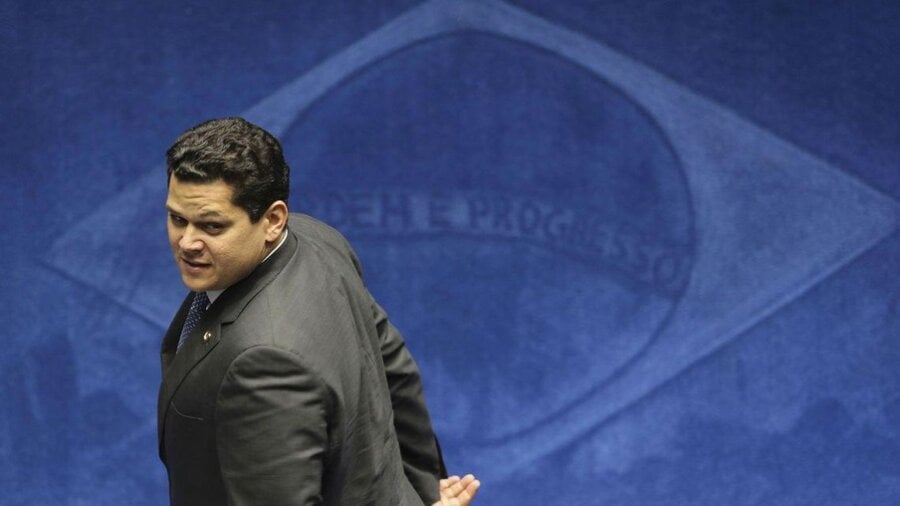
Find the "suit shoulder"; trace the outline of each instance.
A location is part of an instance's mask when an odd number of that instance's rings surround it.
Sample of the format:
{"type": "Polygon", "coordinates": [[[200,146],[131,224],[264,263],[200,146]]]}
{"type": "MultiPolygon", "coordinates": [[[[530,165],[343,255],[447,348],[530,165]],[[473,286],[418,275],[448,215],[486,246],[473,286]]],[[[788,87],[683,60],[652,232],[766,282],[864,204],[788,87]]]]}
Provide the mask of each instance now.
{"type": "Polygon", "coordinates": [[[297,235],[302,242],[310,243],[328,252],[328,256],[340,258],[343,265],[351,267],[361,278],[363,274],[362,267],[356,254],[349,242],[340,232],[325,223],[305,214],[292,213],[289,225],[290,230],[297,235]]]}
{"type": "Polygon", "coordinates": [[[349,244],[345,237],[338,231],[329,225],[311,216],[299,213],[291,213],[289,224],[290,229],[299,235],[310,239],[322,241],[339,245],[349,248],[349,244]]]}

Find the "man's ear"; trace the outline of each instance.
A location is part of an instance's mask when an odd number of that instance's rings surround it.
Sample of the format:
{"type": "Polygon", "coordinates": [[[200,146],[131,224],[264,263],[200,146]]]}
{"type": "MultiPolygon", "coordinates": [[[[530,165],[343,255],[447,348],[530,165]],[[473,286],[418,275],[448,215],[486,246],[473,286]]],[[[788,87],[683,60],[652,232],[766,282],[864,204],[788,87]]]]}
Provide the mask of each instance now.
{"type": "Polygon", "coordinates": [[[277,200],[271,204],[264,214],[262,218],[265,222],[266,232],[266,242],[273,242],[279,239],[287,224],[289,213],[287,205],[283,200],[277,200]]]}

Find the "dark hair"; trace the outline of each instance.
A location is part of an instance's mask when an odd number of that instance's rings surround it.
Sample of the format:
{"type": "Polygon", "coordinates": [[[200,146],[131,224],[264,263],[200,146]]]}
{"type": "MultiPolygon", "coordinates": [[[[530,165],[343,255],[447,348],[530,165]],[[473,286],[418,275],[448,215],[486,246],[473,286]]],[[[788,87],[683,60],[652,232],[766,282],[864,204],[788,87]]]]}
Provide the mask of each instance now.
{"type": "Polygon", "coordinates": [[[257,222],[272,203],[278,200],[287,202],[289,191],[289,168],[284,159],[281,146],[277,139],[265,130],[241,118],[233,117],[206,121],[181,134],[167,152],[167,181],[173,176],[184,182],[211,182],[222,180],[233,187],[232,203],[246,211],[253,223],[257,222]]]}

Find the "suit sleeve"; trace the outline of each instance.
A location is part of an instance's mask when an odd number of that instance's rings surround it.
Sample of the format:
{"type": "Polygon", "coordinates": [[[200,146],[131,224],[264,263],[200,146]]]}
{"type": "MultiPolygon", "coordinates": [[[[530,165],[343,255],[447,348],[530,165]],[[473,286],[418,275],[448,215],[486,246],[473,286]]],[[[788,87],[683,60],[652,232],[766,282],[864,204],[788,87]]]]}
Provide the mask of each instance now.
{"type": "Polygon", "coordinates": [[[321,486],[324,460],[328,446],[327,429],[328,398],[326,389],[320,379],[306,368],[294,354],[277,348],[258,346],[245,351],[233,361],[224,379],[217,399],[216,420],[216,438],[222,474],[229,505],[238,506],[261,505],[314,505],[322,503],[321,486]]]}
{"type": "Polygon", "coordinates": [[[406,476],[426,504],[432,504],[440,499],[438,479],[447,475],[425,402],[419,370],[404,341],[398,330],[390,323],[384,310],[373,300],[376,328],[378,332],[381,346],[381,352],[391,396],[395,429],[399,443],[406,476]]]}
{"type": "MultiPolygon", "coordinates": [[[[366,291],[371,304],[381,353],[391,397],[395,430],[399,443],[405,474],[425,504],[432,504],[440,499],[438,479],[447,475],[437,439],[434,433],[425,401],[419,370],[400,333],[390,322],[386,313],[366,291]]],[[[349,243],[335,232],[334,236],[342,247],[342,253],[348,257],[361,280],[364,276],[359,260],[349,243]]]]}

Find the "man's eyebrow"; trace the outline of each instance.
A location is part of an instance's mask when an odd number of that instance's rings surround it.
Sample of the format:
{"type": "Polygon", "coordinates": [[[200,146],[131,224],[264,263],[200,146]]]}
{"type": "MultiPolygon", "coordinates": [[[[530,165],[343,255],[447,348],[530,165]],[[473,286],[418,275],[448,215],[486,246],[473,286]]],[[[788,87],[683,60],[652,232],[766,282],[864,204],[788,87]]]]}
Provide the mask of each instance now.
{"type": "MultiPolygon", "coordinates": [[[[197,217],[204,218],[220,218],[224,216],[219,212],[215,210],[207,210],[200,213],[197,217]]],[[[166,210],[172,214],[181,215],[181,213],[170,206],[166,204],[166,210]]]]}

